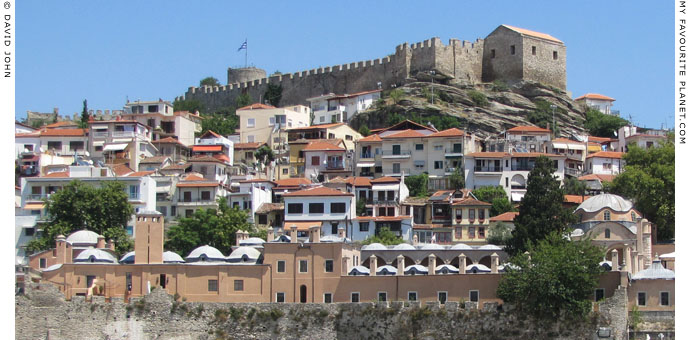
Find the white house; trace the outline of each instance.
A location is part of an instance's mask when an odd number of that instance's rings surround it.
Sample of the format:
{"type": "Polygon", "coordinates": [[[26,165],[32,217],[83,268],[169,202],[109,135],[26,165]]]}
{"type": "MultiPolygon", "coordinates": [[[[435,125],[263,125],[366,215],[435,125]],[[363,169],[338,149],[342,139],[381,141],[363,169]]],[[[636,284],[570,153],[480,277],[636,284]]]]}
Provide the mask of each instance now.
{"type": "Polygon", "coordinates": [[[345,94],[339,95],[332,93],[325,94],[317,97],[307,98],[310,103],[311,109],[314,113],[314,124],[337,123],[346,122],[353,117],[359,112],[367,109],[377,100],[381,97],[381,90],[374,90],[372,91],[366,91],[350,94],[345,94]]]}
{"type": "Polygon", "coordinates": [[[170,214],[174,217],[190,217],[197,209],[218,209],[218,205],[217,198],[226,196],[226,191],[222,185],[218,181],[206,179],[196,174],[190,174],[176,184],[176,193],[173,197],[174,213],[170,214]]]}
{"type": "Polygon", "coordinates": [[[642,132],[638,132],[638,128],[634,126],[624,126],[618,129],[618,142],[614,149],[620,152],[627,152],[629,144],[634,144],[643,149],[647,149],[653,147],[658,147],[660,142],[662,142],[666,137],[666,131],[658,130],[654,130],[642,132]]]}
{"type": "Polygon", "coordinates": [[[403,206],[402,204],[409,195],[409,191],[407,187],[404,183],[404,177],[400,178],[388,177],[382,177],[369,181],[371,187],[361,186],[356,186],[357,182],[354,182],[357,200],[364,200],[366,209],[364,216],[357,216],[355,226],[351,235],[352,240],[359,241],[375,235],[383,228],[387,228],[397,235],[402,237],[406,241],[412,241],[412,218],[409,206],[403,206]]]}
{"type": "Polygon", "coordinates": [[[229,139],[214,132],[209,130],[200,137],[195,139],[195,144],[192,148],[192,156],[211,156],[229,165],[234,165],[234,143],[229,139]]]}
{"type": "Polygon", "coordinates": [[[322,235],[338,235],[338,229],[345,229],[347,237],[352,237],[352,227],[356,212],[355,207],[355,198],[353,193],[347,193],[334,189],[321,186],[293,192],[285,193],[282,195],[284,202],[284,216],[283,233],[287,233],[293,226],[297,227],[298,236],[306,236],[309,228],[315,225],[320,226],[322,235]]]}
{"type": "Polygon", "coordinates": [[[603,151],[588,155],[585,162],[586,174],[618,175],[623,170],[623,162],[622,157],[624,153],[623,152],[603,151]]]}
{"type": "Polygon", "coordinates": [[[158,101],[144,101],[128,102],[124,108],[122,119],[135,120],[150,127],[153,133],[152,140],[156,140],[173,137],[184,145],[188,146],[194,143],[194,138],[195,132],[201,132],[201,117],[196,114],[185,111],[174,112],[172,104],[167,101],[160,100],[158,101]]]}
{"type": "Polygon", "coordinates": [[[237,109],[236,113],[239,118],[239,126],[238,130],[241,143],[254,143],[256,142],[265,143],[277,154],[282,156],[288,149],[288,136],[287,129],[303,127],[309,126],[310,110],[308,107],[301,105],[279,108],[268,105],[257,103],[237,109]]]}
{"type": "Polygon", "coordinates": [[[247,180],[239,180],[239,191],[228,193],[228,204],[232,207],[237,207],[247,212],[249,222],[254,224],[254,215],[261,205],[265,203],[272,203],[273,189],[276,185],[276,183],[265,179],[251,179],[247,180]]]}
{"type": "Polygon", "coordinates": [[[305,165],[304,176],[309,179],[317,179],[320,181],[339,176],[349,176],[352,172],[351,156],[348,159],[348,153],[345,147],[345,143],[340,139],[338,145],[320,140],[311,142],[304,147],[302,151],[305,161],[305,165]]]}
{"type": "Polygon", "coordinates": [[[593,93],[588,93],[575,99],[575,102],[584,104],[587,107],[591,108],[596,109],[605,114],[611,115],[612,114],[618,115],[618,112],[611,110],[611,108],[615,99],[604,95],[593,93]]]}
{"type": "Polygon", "coordinates": [[[156,156],[158,150],[151,144],[152,136],[151,128],[134,120],[112,120],[108,121],[89,121],[88,149],[91,157],[94,160],[102,161],[109,164],[126,164],[133,169],[138,169],[138,163],[141,158],[156,156]]]}

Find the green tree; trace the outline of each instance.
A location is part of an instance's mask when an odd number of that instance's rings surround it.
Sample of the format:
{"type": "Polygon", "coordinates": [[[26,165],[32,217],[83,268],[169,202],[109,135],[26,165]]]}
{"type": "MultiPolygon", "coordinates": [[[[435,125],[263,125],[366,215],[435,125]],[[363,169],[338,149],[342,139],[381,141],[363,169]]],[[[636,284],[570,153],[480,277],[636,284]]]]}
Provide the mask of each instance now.
{"type": "Polygon", "coordinates": [[[361,243],[365,245],[373,243],[379,243],[385,245],[396,245],[404,242],[402,238],[398,236],[394,233],[387,227],[382,227],[384,228],[379,229],[376,235],[367,238],[361,243]]]}
{"type": "Polygon", "coordinates": [[[30,252],[53,248],[56,237],[61,234],[67,236],[71,233],[83,229],[87,229],[104,236],[108,240],[113,239],[118,253],[126,252],[132,248],[132,243],[126,232],[126,227],[134,211],[128,200],[125,184],[115,181],[102,182],[100,187],[96,188],[75,179],[60,190],[50,195],[50,198],[46,200],[46,209],[50,220],[44,229],[42,237],[31,241],[27,248],[30,252]]]}
{"type": "Polygon", "coordinates": [[[421,174],[412,176],[405,176],[405,184],[409,190],[410,196],[415,197],[429,197],[428,188],[428,176],[425,172],[421,174]]]}
{"type": "Polygon", "coordinates": [[[564,181],[563,189],[565,194],[570,195],[578,195],[580,196],[585,195],[587,187],[584,182],[580,181],[576,178],[571,177],[567,177],[564,181]]]}
{"type": "Polygon", "coordinates": [[[275,158],[275,157],[274,153],[272,149],[265,145],[256,150],[254,155],[258,163],[262,165],[263,166],[268,167],[270,164],[275,158]]]}
{"type": "Polygon", "coordinates": [[[247,93],[243,93],[236,98],[236,107],[239,108],[252,104],[252,100],[251,96],[247,93]]]}
{"type": "Polygon", "coordinates": [[[586,118],[584,126],[591,136],[608,137],[614,137],[618,129],[630,123],[626,120],[617,116],[604,114],[598,110],[589,108],[586,112],[586,118]]]}
{"type": "Polygon", "coordinates": [[[239,123],[239,117],[235,113],[233,108],[231,112],[224,110],[219,111],[213,114],[206,114],[202,115],[202,130],[200,134],[203,134],[210,130],[222,135],[226,136],[234,133],[239,123]]]}
{"type": "Polygon", "coordinates": [[[203,104],[199,100],[195,99],[188,99],[182,100],[176,99],[173,103],[173,110],[177,112],[178,111],[188,111],[193,113],[198,112],[202,113],[206,113],[206,110],[203,104]]]}
{"type": "Polygon", "coordinates": [[[486,107],[490,104],[487,98],[483,93],[476,90],[469,90],[467,93],[476,106],[482,107],[486,107]]]}
{"type": "Polygon", "coordinates": [[[518,309],[526,312],[538,318],[557,319],[563,313],[572,318],[578,318],[585,317],[591,310],[591,301],[592,293],[597,286],[602,269],[599,264],[604,254],[601,248],[592,244],[588,239],[580,241],[570,241],[564,238],[562,233],[554,231],[547,235],[534,246],[529,246],[529,255],[520,253],[510,258],[510,263],[514,266],[507,266],[506,271],[499,282],[497,293],[498,297],[508,303],[515,304],[518,309]]]}
{"type": "Polygon", "coordinates": [[[453,172],[448,178],[450,188],[448,189],[460,190],[458,189],[463,189],[465,186],[465,180],[464,175],[461,171],[459,166],[457,166],[453,172]]]}
{"type": "Polygon", "coordinates": [[[623,157],[625,164],[625,170],[614,179],[610,187],[610,192],[632,199],[636,209],[646,218],[657,226],[657,235],[660,240],[670,240],[674,238],[675,224],[675,148],[673,143],[669,140],[660,144],[660,146],[647,149],[642,149],[633,144],[629,145],[628,151],[623,157]]]}
{"type": "Polygon", "coordinates": [[[506,224],[502,222],[499,222],[495,225],[489,227],[488,232],[487,243],[497,245],[505,245],[511,237],[511,233],[512,231],[510,227],[506,224]]]}
{"type": "Polygon", "coordinates": [[[389,95],[391,99],[392,99],[394,104],[398,104],[404,95],[404,91],[401,89],[396,88],[396,89],[391,90],[389,95]]]}
{"type": "Polygon", "coordinates": [[[264,98],[272,105],[279,108],[279,104],[282,97],[282,94],[283,90],[282,85],[268,84],[267,89],[264,94],[264,98]]]}
{"type": "Polygon", "coordinates": [[[514,220],[515,227],[511,240],[505,250],[512,255],[524,252],[530,244],[542,239],[552,232],[558,232],[563,233],[571,223],[575,222],[575,217],[568,209],[563,206],[564,196],[558,180],[553,173],[554,169],[552,161],[543,155],[536,159],[534,168],[529,172],[527,183],[527,191],[520,203],[519,214],[514,220]]]}
{"type": "Polygon", "coordinates": [[[370,135],[371,133],[370,129],[365,125],[361,125],[358,131],[363,137],[366,137],[370,135]]]}
{"type": "Polygon", "coordinates": [[[229,207],[225,198],[221,198],[217,200],[219,206],[218,210],[212,209],[198,209],[190,218],[181,218],[178,224],[173,226],[168,230],[167,235],[168,240],[165,244],[167,250],[175,251],[182,256],[187,256],[194,248],[204,245],[209,245],[216,248],[225,254],[229,254],[235,244],[236,237],[235,233],[239,230],[243,230],[258,233],[247,220],[247,213],[237,207],[229,207]]]}
{"type": "Polygon", "coordinates": [[[221,86],[221,85],[217,79],[213,77],[206,77],[200,81],[200,86],[221,86]]]}
{"type": "Polygon", "coordinates": [[[366,204],[365,199],[361,198],[359,198],[358,200],[357,198],[356,209],[356,215],[359,216],[364,216],[366,212],[366,204]]]}
{"type": "MultiPolygon", "coordinates": [[[[554,119],[554,109],[551,108],[552,103],[544,100],[539,99],[534,101],[536,108],[527,114],[528,121],[542,128],[546,128],[547,126],[552,124],[554,119]]],[[[556,116],[561,115],[567,115],[567,111],[563,108],[557,107],[555,111],[556,116]]],[[[554,133],[558,130],[558,127],[550,127],[554,133]]]]}
{"type": "Polygon", "coordinates": [[[88,128],[89,116],[87,104],[87,100],[85,99],[84,99],[83,104],[83,109],[82,111],[80,120],[78,124],[79,128],[88,128]]]}
{"type": "Polygon", "coordinates": [[[513,211],[513,207],[509,200],[505,191],[501,186],[485,186],[472,190],[472,194],[479,200],[485,202],[491,203],[492,207],[490,212],[492,216],[496,216],[509,211],[513,211]]]}

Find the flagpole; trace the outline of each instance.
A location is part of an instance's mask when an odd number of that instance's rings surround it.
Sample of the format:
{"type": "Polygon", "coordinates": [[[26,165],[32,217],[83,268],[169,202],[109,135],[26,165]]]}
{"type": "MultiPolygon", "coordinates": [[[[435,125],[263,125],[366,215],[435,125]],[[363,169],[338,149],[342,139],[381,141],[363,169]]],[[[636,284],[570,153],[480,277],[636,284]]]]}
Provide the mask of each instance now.
{"type": "Polygon", "coordinates": [[[248,49],[247,38],[245,38],[245,68],[247,68],[247,59],[248,49]]]}

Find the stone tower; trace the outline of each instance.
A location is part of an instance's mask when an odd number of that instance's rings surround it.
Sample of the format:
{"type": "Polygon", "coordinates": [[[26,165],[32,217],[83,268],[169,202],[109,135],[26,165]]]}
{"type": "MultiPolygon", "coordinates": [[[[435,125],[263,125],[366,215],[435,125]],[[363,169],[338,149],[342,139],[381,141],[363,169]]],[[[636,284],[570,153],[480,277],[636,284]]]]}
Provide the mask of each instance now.
{"type": "Polygon", "coordinates": [[[234,69],[229,67],[227,73],[228,79],[228,84],[249,82],[254,80],[266,78],[266,71],[262,69],[253,67],[248,67],[244,68],[238,68],[234,69]]]}
{"type": "Polygon", "coordinates": [[[162,214],[156,211],[143,211],[136,214],[135,237],[135,264],[163,264],[163,259],[164,226],[162,214]]]}

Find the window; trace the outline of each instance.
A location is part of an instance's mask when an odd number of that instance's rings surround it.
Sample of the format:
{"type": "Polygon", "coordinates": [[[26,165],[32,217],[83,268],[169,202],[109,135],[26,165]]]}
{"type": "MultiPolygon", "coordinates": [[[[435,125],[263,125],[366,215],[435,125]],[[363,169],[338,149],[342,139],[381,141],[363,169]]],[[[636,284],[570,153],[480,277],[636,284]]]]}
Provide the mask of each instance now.
{"type": "Polygon", "coordinates": [[[129,188],[129,199],[138,199],[139,197],[139,186],[137,185],[130,185],[129,188]]]}
{"type": "Polygon", "coordinates": [[[205,201],[207,201],[211,199],[211,192],[209,191],[202,191],[201,194],[201,199],[205,201]]]}
{"type": "Polygon", "coordinates": [[[269,126],[274,126],[275,124],[275,117],[269,117],[269,126]]]}
{"type": "Polygon", "coordinates": [[[278,273],[283,273],[285,272],[285,268],[286,262],[284,260],[281,260],[277,261],[277,267],[276,269],[278,273]]]}
{"type": "Polygon", "coordinates": [[[360,293],[358,292],[355,292],[351,293],[351,302],[356,303],[358,303],[360,300],[360,293]]]}
{"type": "Polygon", "coordinates": [[[553,60],[557,60],[558,58],[558,53],[557,51],[553,51],[553,60]]]}
{"type": "Polygon", "coordinates": [[[333,260],[326,260],[325,263],[325,272],[330,273],[334,272],[333,271],[333,260]]]}
{"type": "Polygon", "coordinates": [[[320,122],[323,123],[325,122],[325,116],[320,116],[320,122]]]}
{"type": "Polygon", "coordinates": [[[610,215],[610,211],[606,210],[608,211],[604,211],[604,220],[606,221],[610,221],[611,216],[610,215]]]}
{"type": "Polygon", "coordinates": [[[367,221],[363,222],[359,222],[359,231],[362,232],[368,232],[369,230],[369,222],[367,221]]]}
{"type": "Polygon", "coordinates": [[[495,49],[491,49],[491,57],[492,59],[496,57],[496,53],[495,49]]]}
{"type": "Polygon", "coordinates": [[[345,213],[346,211],[346,207],[345,203],[331,203],[331,208],[330,206],[331,212],[332,213],[345,213]]]}
{"type": "Polygon", "coordinates": [[[127,225],[126,230],[127,235],[132,236],[133,234],[133,226],[128,226],[127,225]]]}
{"type": "Polygon", "coordinates": [[[186,209],[185,212],[185,217],[189,218],[190,217],[193,215],[194,210],[190,209],[186,209]]]}
{"type": "Polygon", "coordinates": [[[425,165],[425,161],[423,160],[415,160],[414,163],[415,168],[418,169],[423,169],[425,165]]]}
{"type": "Polygon", "coordinates": [[[438,300],[440,303],[441,304],[445,304],[445,303],[447,300],[447,292],[445,291],[440,291],[436,294],[438,295],[438,300]]]}
{"type": "Polygon", "coordinates": [[[211,292],[218,292],[218,280],[208,280],[208,291],[211,292]]]}
{"type": "Polygon", "coordinates": [[[69,145],[70,151],[79,151],[84,149],[84,142],[82,141],[71,141],[69,145]]]}
{"type": "Polygon", "coordinates": [[[311,165],[314,166],[319,166],[320,164],[320,157],[318,156],[312,156],[311,159],[311,165]]]}
{"type": "Polygon", "coordinates": [[[510,51],[511,55],[515,55],[515,50],[516,52],[515,45],[511,45],[510,47],[510,51]]]}
{"type": "Polygon", "coordinates": [[[485,227],[479,227],[478,230],[478,237],[481,238],[485,238],[485,227]]]}
{"type": "Polygon", "coordinates": [[[283,168],[282,170],[282,174],[285,175],[289,174],[288,173],[288,168],[283,168]]]}
{"type": "Polygon", "coordinates": [[[393,163],[393,173],[401,173],[400,163],[393,163]]]}
{"type": "Polygon", "coordinates": [[[310,214],[319,213],[324,213],[324,203],[309,203],[309,212],[310,214]]]}
{"type": "Polygon", "coordinates": [[[479,291],[477,290],[470,290],[470,301],[473,302],[479,302],[479,291]]]}
{"type": "Polygon", "coordinates": [[[646,292],[638,292],[637,297],[637,305],[640,306],[646,306],[646,292]]]}
{"type": "Polygon", "coordinates": [[[176,206],[172,206],[171,209],[171,216],[175,217],[176,215],[177,217],[177,210],[176,212],[177,207],[176,206]]]}
{"type": "Polygon", "coordinates": [[[597,288],[595,291],[595,301],[597,302],[603,300],[605,296],[605,292],[604,288],[597,288]]]}
{"type": "Polygon", "coordinates": [[[605,229],[605,237],[606,239],[610,239],[611,235],[611,233],[610,229],[606,228],[608,229],[605,229]]]}
{"type": "Polygon", "coordinates": [[[663,306],[670,306],[670,293],[668,292],[660,292],[660,305],[663,306]]]}
{"type": "Polygon", "coordinates": [[[417,301],[417,292],[411,291],[412,292],[408,292],[408,300],[411,301],[417,301]]]}
{"type": "Polygon", "coordinates": [[[299,272],[302,273],[307,273],[308,271],[308,261],[306,260],[300,260],[299,263],[299,272]]]}
{"type": "Polygon", "coordinates": [[[387,300],[387,292],[378,292],[378,301],[381,302],[386,302],[387,300]]]}
{"type": "MultiPolygon", "coordinates": [[[[25,231],[25,236],[33,236],[35,233],[35,228],[26,228],[25,231]]],[[[32,214],[35,211],[39,212],[40,215],[40,210],[32,210],[32,214]]]]}
{"type": "Polygon", "coordinates": [[[255,127],[255,118],[248,118],[247,122],[247,126],[245,127],[251,128],[255,127]]]}
{"type": "Polygon", "coordinates": [[[468,227],[468,238],[472,239],[475,238],[475,227],[468,227]]]}
{"type": "Polygon", "coordinates": [[[48,141],[47,145],[48,149],[61,150],[62,148],[62,142],[58,141],[48,141]]]}
{"type": "Polygon", "coordinates": [[[267,218],[268,218],[266,214],[258,214],[258,224],[263,224],[263,225],[267,224],[267,218]]]}
{"type": "Polygon", "coordinates": [[[303,204],[301,203],[292,203],[288,204],[288,213],[291,214],[299,214],[303,213],[303,204]]]}
{"type": "Polygon", "coordinates": [[[100,152],[104,151],[103,150],[103,146],[101,145],[97,146],[95,146],[95,151],[100,152]]]}
{"type": "Polygon", "coordinates": [[[434,161],[434,169],[442,169],[443,167],[443,161],[434,161]]]}
{"type": "Polygon", "coordinates": [[[631,219],[633,222],[636,221],[637,216],[636,216],[635,212],[631,212],[631,219]]]}
{"type": "Polygon", "coordinates": [[[324,303],[332,303],[332,293],[324,293],[324,303]]]}
{"type": "Polygon", "coordinates": [[[243,280],[234,280],[234,291],[243,291],[243,280]]]}
{"type": "Polygon", "coordinates": [[[346,134],[345,139],[349,141],[353,140],[353,136],[349,135],[347,135],[346,134]]]}
{"type": "Polygon", "coordinates": [[[276,302],[279,303],[284,303],[285,301],[285,293],[281,292],[277,292],[276,295],[276,302]]]}
{"type": "Polygon", "coordinates": [[[434,146],[434,150],[441,150],[443,149],[443,145],[439,144],[435,145],[434,146]]]}
{"type": "Polygon", "coordinates": [[[475,209],[469,209],[469,219],[471,222],[474,221],[475,217],[475,209]]]}
{"type": "Polygon", "coordinates": [[[485,219],[485,209],[478,209],[478,216],[480,221],[485,219]]]}
{"type": "Polygon", "coordinates": [[[39,261],[39,268],[46,268],[46,259],[44,258],[40,258],[39,261]]]}
{"type": "Polygon", "coordinates": [[[531,47],[532,55],[536,55],[536,46],[533,46],[531,47]]]}
{"type": "Polygon", "coordinates": [[[455,238],[457,239],[461,239],[462,237],[462,227],[456,227],[455,230],[455,238]]]}
{"type": "Polygon", "coordinates": [[[424,149],[424,145],[422,144],[415,144],[415,150],[419,151],[423,151],[424,149]]]}

